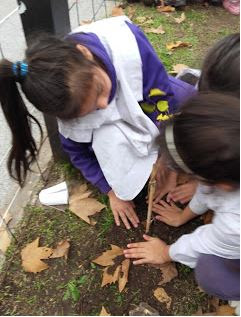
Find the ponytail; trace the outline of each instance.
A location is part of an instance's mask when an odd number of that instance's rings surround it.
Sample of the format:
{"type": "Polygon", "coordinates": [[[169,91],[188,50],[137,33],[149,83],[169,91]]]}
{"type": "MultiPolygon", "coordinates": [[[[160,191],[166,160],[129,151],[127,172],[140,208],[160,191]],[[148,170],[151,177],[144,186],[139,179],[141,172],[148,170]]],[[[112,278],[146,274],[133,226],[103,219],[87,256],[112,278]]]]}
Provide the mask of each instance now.
{"type": "Polygon", "coordinates": [[[12,146],[7,164],[9,173],[11,177],[18,181],[19,185],[23,187],[27,173],[30,169],[31,163],[36,159],[37,153],[37,147],[32,135],[31,124],[32,119],[38,126],[41,134],[41,140],[43,135],[42,129],[37,119],[30,114],[26,107],[18,89],[16,82],[18,80],[20,83],[25,80],[24,78],[20,79],[15,76],[13,70],[13,64],[4,58],[0,63],[0,102],[4,114],[12,133],[12,146]]]}

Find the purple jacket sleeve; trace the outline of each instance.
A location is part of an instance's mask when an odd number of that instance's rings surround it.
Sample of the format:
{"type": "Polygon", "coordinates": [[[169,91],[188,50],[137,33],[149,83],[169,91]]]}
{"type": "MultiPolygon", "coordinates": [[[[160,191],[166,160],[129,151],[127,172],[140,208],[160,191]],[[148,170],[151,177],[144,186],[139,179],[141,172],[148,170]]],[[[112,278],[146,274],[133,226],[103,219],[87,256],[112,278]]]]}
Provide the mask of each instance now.
{"type": "Polygon", "coordinates": [[[60,139],[64,150],[69,156],[72,163],[76,168],[80,170],[83,176],[91,183],[97,187],[103,193],[108,193],[111,189],[106,180],[104,176],[97,160],[90,143],[79,143],[66,138],[60,134],[60,139]]]}

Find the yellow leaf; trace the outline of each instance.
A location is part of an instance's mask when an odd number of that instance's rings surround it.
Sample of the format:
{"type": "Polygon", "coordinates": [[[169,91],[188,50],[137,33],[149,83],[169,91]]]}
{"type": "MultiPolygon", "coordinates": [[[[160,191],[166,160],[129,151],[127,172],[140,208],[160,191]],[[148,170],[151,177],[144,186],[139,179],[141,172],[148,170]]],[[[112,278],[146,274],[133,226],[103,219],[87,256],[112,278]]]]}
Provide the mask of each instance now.
{"type": "Polygon", "coordinates": [[[228,305],[224,305],[220,306],[217,308],[216,315],[219,316],[234,316],[235,314],[235,308],[233,308],[228,305]]]}
{"type": "Polygon", "coordinates": [[[69,249],[70,247],[70,243],[66,240],[62,240],[64,241],[59,242],[57,246],[53,251],[52,256],[51,254],[50,258],[55,258],[64,257],[67,261],[69,249]]]}
{"type": "Polygon", "coordinates": [[[109,271],[110,271],[112,267],[109,267],[111,266],[105,268],[103,272],[103,275],[101,287],[106,286],[104,285],[115,283],[117,280],[118,282],[121,266],[122,265],[118,265],[114,272],[112,273],[114,274],[109,273],[109,271]]]}
{"type": "Polygon", "coordinates": [[[108,314],[104,306],[103,305],[99,316],[110,316],[112,315],[108,314]]]}
{"type": "Polygon", "coordinates": [[[160,268],[162,275],[162,279],[158,284],[158,285],[162,285],[167,283],[171,281],[174,278],[178,276],[178,273],[176,268],[175,263],[167,263],[162,265],[161,264],[160,268]]]}
{"type": "Polygon", "coordinates": [[[187,65],[183,64],[176,64],[175,66],[174,64],[172,71],[168,72],[171,73],[177,74],[179,73],[183,70],[189,68],[187,65]]]}
{"type": "Polygon", "coordinates": [[[89,197],[92,192],[88,190],[87,185],[85,184],[78,185],[80,184],[73,186],[72,187],[70,192],[69,205],[69,209],[80,218],[89,224],[93,224],[94,223],[90,221],[89,216],[91,216],[98,212],[100,212],[103,208],[107,207],[105,205],[99,202],[94,198],[89,198],[89,197]]]}
{"type": "Polygon", "coordinates": [[[158,6],[157,5],[156,10],[161,13],[169,12],[173,12],[175,11],[175,7],[169,6],[158,6]]]}
{"type": "Polygon", "coordinates": [[[128,281],[128,276],[130,263],[130,259],[126,259],[122,262],[121,267],[121,271],[119,277],[119,292],[122,292],[125,287],[125,286],[128,281]]]}
{"type": "Polygon", "coordinates": [[[158,101],[157,105],[157,109],[161,112],[163,112],[168,111],[169,105],[168,107],[168,102],[164,100],[162,101],[158,101]]]}
{"type": "Polygon", "coordinates": [[[167,309],[170,309],[171,304],[172,300],[168,295],[164,289],[162,288],[158,288],[154,291],[154,295],[159,302],[166,304],[167,309]]]}
{"type": "Polygon", "coordinates": [[[121,16],[124,15],[124,11],[123,10],[120,6],[117,6],[113,8],[112,11],[111,16],[113,17],[117,16],[121,16]]]}
{"type": "Polygon", "coordinates": [[[162,25],[161,25],[157,28],[149,28],[145,29],[146,33],[163,34],[166,32],[163,30],[163,29],[162,25]]]}
{"type": "Polygon", "coordinates": [[[96,260],[91,261],[102,266],[106,266],[113,265],[114,263],[113,259],[118,256],[123,254],[123,250],[117,246],[115,245],[111,245],[111,250],[108,250],[102,253],[103,254],[95,259],[96,260]]]}
{"type": "Polygon", "coordinates": [[[160,96],[164,96],[167,94],[158,88],[153,88],[155,89],[151,89],[150,92],[148,96],[151,97],[160,96]]]}
{"type": "Polygon", "coordinates": [[[171,51],[175,49],[175,48],[184,47],[189,47],[193,46],[189,43],[180,41],[175,42],[167,43],[166,46],[167,50],[171,50],[171,51]]]}
{"type": "Polygon", "coordinates": [[[48,259],[54,251],[50,248],[42,247],[37,246],[39,245],[39,238],[37,238],[37,239],[30,243],[26,245],[26,247],[22,249],[21,254],[22,261],[22,265],[25,271],[30,272],[36,273],[39,272],[48,268],[48,265],[42,261],[40,260],[43,259],[48,259]]]}
{"type": "Polygon", "coordinates": [[[154,112],[156,108],[155,105],[152,104],[142,103],[140,105],[142,109],[144,112],[149,114],[154,112]]]}
{"type": "Polygon", "coordinates": [[[186,18],[184,11],[179,18],[174,18],[175,22],[179,24],[183,22],[186,18]]]}

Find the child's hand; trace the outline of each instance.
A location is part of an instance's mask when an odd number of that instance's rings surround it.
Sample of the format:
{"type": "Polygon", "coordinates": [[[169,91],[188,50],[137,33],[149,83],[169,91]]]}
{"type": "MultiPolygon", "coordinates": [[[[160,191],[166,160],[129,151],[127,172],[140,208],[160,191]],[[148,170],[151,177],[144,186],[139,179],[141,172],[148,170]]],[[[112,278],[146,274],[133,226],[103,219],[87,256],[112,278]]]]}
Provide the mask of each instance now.
{"type": "Polygon", "coordinates": [[[120,226],[120,219],[122,220],[126,228],[129,229],[131,228],[130,223],[135,227],[138,227],[139,219],[134,210],[134,203],[131,201],[124,201],[118,198],[112,190],[108,193],[110,204],[110,206],[114,216],[115,222],[117,226],[120,226]]]}
{"type": "Polygon", "coordinates": [[[180,201],[182,204],[186,203],[191,200],[193,196],[195,193],[198,183],[198,181],[194,180],[193,180],[181,185],[177,186],[176,188],[169,192],[168,196],[167,197],[167,202],[169,202],[172,200],[176,202],[176,201],[180,201]]]}
{"type": "Polygon", "coordinates": [[[175,190],[176,187],[177,173],[166,168],[164,166],[162,170],[161,171],[162,166],[159,166],[159,168],[156,178],[157,183],[156,190],[154,198],[154,202],[156,203],[160,201],[168,192],[175,190]]]}
{"type": "Polygon", "coordinates": [[[126,246],[130,249],[124,250],[124,254],[126,258],[135,258],[140,260],[133,261],[133,264],[142,264],[146,263],[155,264],[163,264],[171,261],[171,259],[169,255],[169,246],[163,241],[157,238],[154,238],[147,235],[143,235],[143,238],[148,242],[131,243],[126,246]]]}
{"type": "Polygon", "coordinates": [[[158,203],[160,204],[154,204],[152,208],[152,210],[158,214],[159,216],[154,217],[156,218],[156,219],[165,223],[171,226],[177,227],[183,224],[185,221],[183,218],[183,210],[179,208],[178,208],[172,201],[170,205],[164,201],[162,200],[158,203]]]}

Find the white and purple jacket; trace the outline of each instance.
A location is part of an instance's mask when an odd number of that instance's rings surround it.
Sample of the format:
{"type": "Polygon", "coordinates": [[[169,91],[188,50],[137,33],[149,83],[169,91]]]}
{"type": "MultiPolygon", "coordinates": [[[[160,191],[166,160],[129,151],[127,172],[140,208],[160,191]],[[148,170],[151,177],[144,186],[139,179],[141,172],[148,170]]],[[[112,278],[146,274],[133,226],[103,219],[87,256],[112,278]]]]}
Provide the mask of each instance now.
{"type": "MultiPolygon", "coordinates": [[[[139,103],[145,114],[154,122],[157,127],[161,124],[156,119],[161,112],[155,107],[149,107],[157,104],[158,101],[167,101],[169,106],[169,114],[175,113],[180,105],[189,97],[195,93],[194,87],[170,76],[166,73],[165,69],[151,45],[141,30],[134,24],[127,22],[126,23],[135,37],[140,54],[142,65],[143,87],[143,101],[139,103]],[[165,92],[165,96],[150,96],[150,91],[155,88],[165,92]],[[151,112],[149,109],[153,109],[151,112]]],[[[100,189],[101,192],[108,193],[111,189],[103,174],[92,147],[92,142],[80,143],[67,138],[60,134],[61,142],[65,151],[69,156],[73,165],[80,170],[83,175],[87,180],[100,189]]],[[[112,62],[105,48],[95,33],[75,33],[68,36],[74,41],[86,47],[96,56],[102,61],[112,82],[112,87],[109,102],[111,102],[115,95],[117,87],[116,82],[116,72],[112,62]]]]}

